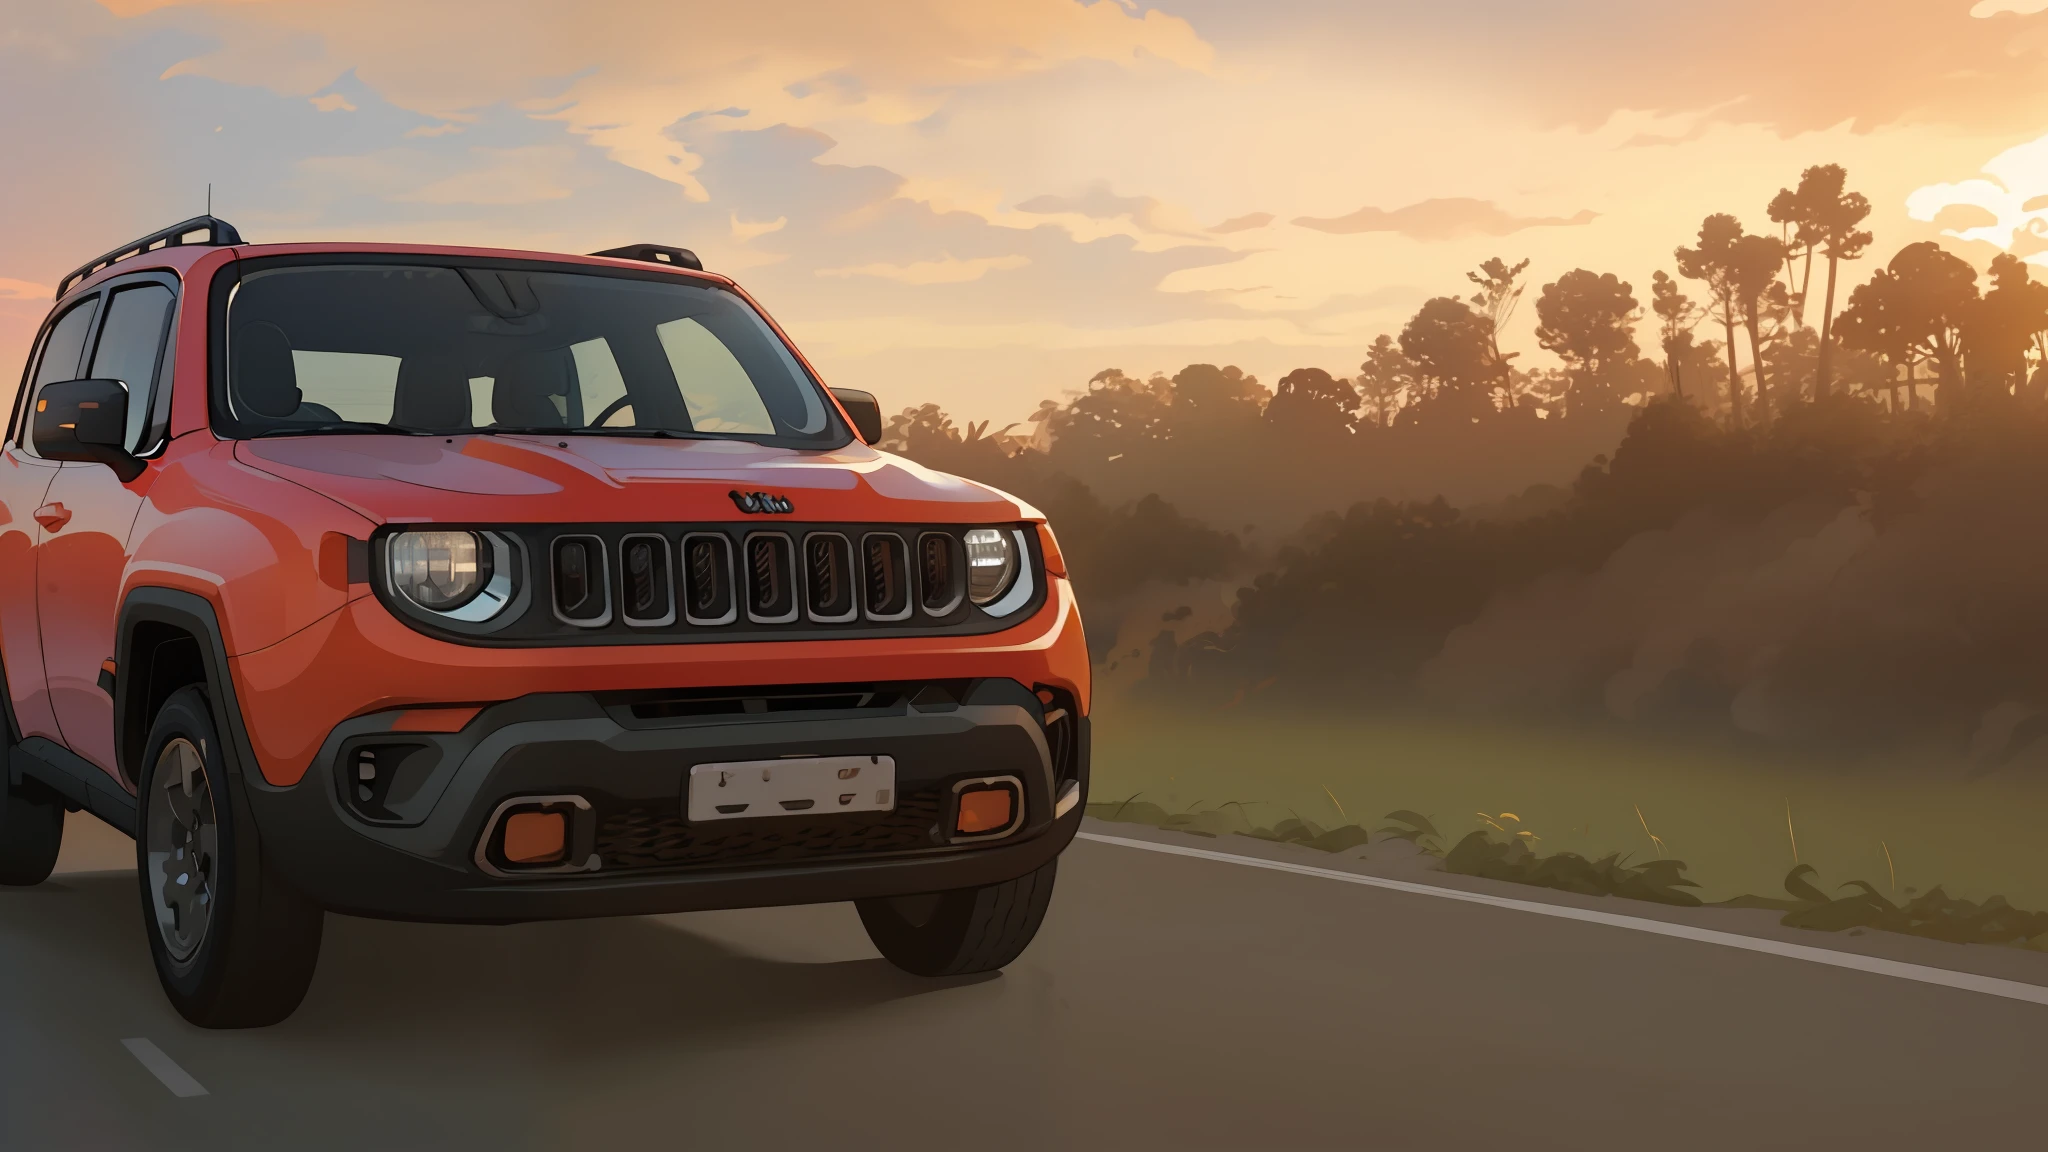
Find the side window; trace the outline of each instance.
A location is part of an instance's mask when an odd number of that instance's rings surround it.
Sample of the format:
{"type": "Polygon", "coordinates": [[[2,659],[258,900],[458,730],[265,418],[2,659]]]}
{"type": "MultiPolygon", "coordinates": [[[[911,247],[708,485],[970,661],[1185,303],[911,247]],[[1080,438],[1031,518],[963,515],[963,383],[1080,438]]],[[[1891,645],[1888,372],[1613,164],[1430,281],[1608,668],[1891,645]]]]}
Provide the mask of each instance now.
{"type": "MultiPolygon", "coordinates": [[[[79,378],[79,368],[99,298],[95,296],[74,305],[59,318],[49,331],[29,389],[28,410],[32,414],[35,395],[47,384],[79,378]]],[[[33,456],[30,432],[33,426],[32,416],[25,416],[20,423],[18,444],[33,456]]]]}
{"type": "Polygon", "coordinates": [[[142,450],[153,406],[159,361],[175,295],[164,285],[151,283],[118,289],[112,295],[88,374],[90,378],[119,380],[128,385],[126,446],[132,452],[142,450]]]}

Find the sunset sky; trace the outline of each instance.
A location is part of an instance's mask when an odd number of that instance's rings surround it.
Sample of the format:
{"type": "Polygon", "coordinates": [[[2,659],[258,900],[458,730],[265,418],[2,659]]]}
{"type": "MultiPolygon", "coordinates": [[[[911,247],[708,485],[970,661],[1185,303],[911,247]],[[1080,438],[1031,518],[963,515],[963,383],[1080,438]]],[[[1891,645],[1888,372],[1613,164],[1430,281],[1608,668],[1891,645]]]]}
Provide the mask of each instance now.
{"type": "MultiPolygon", "coordinates": [[[[1463,273],[1489,256],[1529,260],[1536,286],[1575,266],[1620,274],[1646,302],[1649,277],[1712,211],[1730,211],[1762,230],[1768,198],[1812,163],[1840,162],[1871,201],[1878,259],[1910,241],[1938,237],[1981,267],[2000,246],[2048,261],[2048,0],[1731,0],[1711,7],[1643,0],[1265,0],[1097,0],[787,0],[783,3],[515,0],[6,0],[0,15],[0,209],[0,365],[17,370],[63,272],[117,243],[200,211],[211,180],[216,210],[254,240],[370,238],[487,244],[580,252],[640,240],[686,245],[754,290],[834,383],[874,389],[888,408],[934,399],[961,416],[1007,423],[1108,366],[1137,374],[1198,361],[1237,363],[1266,381],[1303,364],[1346,375],[1426,297],[1469,290],[1463,273]]],[[[1538,364],[1527,302],[1506,342],[1538,364]]]]}

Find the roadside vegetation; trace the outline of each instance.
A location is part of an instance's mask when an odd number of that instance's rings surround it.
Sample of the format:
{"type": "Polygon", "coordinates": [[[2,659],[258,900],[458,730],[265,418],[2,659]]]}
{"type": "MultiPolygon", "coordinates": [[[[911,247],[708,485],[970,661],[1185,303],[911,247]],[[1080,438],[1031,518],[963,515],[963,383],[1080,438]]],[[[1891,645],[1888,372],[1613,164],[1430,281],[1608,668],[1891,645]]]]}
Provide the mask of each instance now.
{"type": "MultiPolygon", "coordinates": [[[[1357,822],[1327,829],[1294,815],[1267,828],[1250,822],[1249,807],[1238,801],[1213,808],[1173,812],[1135,797],[1088,804],[1088,815],[1105,821],[1138,824],[1201,836],[1241,835],[1271,842],[1296,844],[1331,853],[1349,853],[1391,840],[1403,842],[1444,872],[1594,896],[1607,896],[1684,907],[1703,907],[1683,861],[1662,857],[1636,862],[1617,852],[1593,860],[1569,851],[1543,852],[1532,846],[1535,839],[1512,813],[1476,814],[1483,827],[1467,833],[1446,852],[1442,834],[1428,817],[1405,809],[1386,815],[1387,826],[1370,831],[1357,822]]],[[[1884,931],[1959,943],[2008,945],[2048,950],[2048,913],[2016,909],[2001,895],[1978,901],[1949,896],[1939,887],[1896,903],[1867,880],[1843,882],[1832,895],[1818,887],[1814,866],[1800,863],[1785,876],[1783,888],[1789,898],[1748,895],[1712,902],[1717,907],[1769,909],[1782,912],[1782,925],[1828,932],[1884,931]]]]}

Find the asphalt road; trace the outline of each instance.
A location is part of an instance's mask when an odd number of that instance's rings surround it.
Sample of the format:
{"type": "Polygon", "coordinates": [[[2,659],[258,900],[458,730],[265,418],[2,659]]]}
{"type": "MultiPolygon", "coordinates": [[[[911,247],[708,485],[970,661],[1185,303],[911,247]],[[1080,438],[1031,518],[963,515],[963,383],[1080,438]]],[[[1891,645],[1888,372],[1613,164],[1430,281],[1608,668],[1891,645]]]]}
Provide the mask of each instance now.
{"type": "MultiPolygon", "coordinates": [[[[898,974],[875,955],[847,905],[496,928],[402,925],[333,917],[312,994],[292,1021],[264,1032],[208,1033],[185,1026],[163,1001],[146,958],[132,871],[68,871],[37,890],[0,890],[0,1149],[460,1149],[823,1148],[1918,1149],[2039,1146],[2048,1007],[1623,929],[1085,841],[1065,856],[1052,912],[1035,947],[1001,976],[934,984],[898,974]],[[180,1098],[122,1042],[146,1039],[207,1092],[180,1098]]],[[[75,823],[68,868],[118,866],[126,842],[75,823]]]]}

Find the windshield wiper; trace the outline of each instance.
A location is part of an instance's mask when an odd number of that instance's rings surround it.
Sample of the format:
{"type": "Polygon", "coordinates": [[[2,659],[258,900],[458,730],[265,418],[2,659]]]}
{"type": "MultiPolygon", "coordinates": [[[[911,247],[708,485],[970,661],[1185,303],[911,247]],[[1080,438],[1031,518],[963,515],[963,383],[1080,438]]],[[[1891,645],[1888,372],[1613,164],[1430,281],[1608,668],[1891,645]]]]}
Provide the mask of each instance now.
{"type": "Polygon", "coordinates": [[[286,425],[272,428],[257,434],[255,438],[286,436],[337,434],[396,434],[417,436],[436,434],[431,431],[370,422],[348,421],[334,421],[300,425],[286,425]]]}

